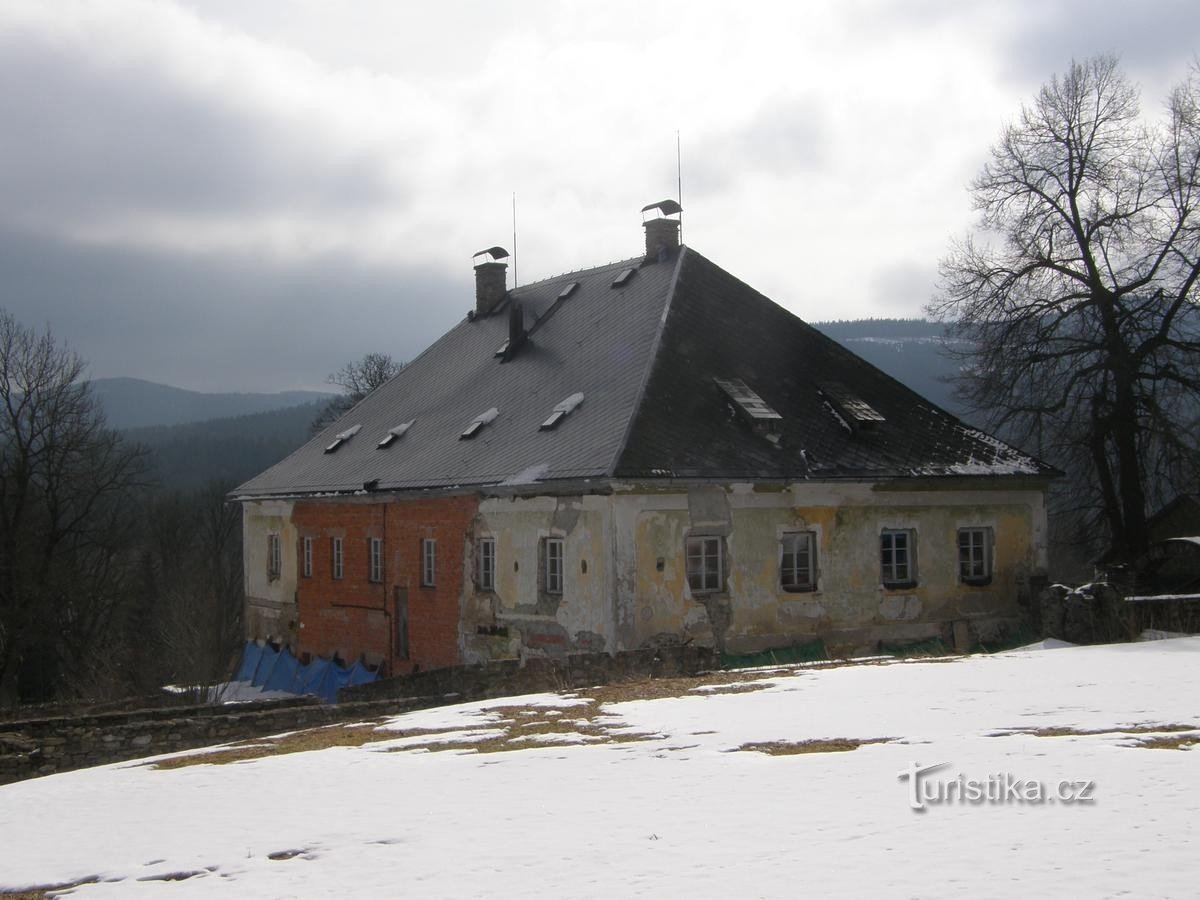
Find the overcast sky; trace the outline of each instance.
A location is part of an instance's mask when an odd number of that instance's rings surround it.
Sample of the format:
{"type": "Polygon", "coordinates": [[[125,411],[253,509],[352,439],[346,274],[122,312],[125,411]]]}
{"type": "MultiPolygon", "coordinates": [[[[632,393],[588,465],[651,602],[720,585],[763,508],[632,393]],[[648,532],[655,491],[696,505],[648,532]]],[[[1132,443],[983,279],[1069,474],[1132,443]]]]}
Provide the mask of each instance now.
{"type": "Polygon", "coordinates": [[[727,3],[397,2],[358,0],[0,0],[0,304],[28,325],[47,325],[90,361],[94,377],[129,375],[201,390],[273,390],[320,386],[327,373],[370,350],[410,359],[473,306],[472,252],[512,242],[512,193],[517,195],[520,282],[637,255],[642,247],[641,206],[676,194],[676,130],[681,135],[685,242],[807,320],[916,315],[935,288],[937,259],[974,221],[966,188],[1002,127],[1042,83],[1077,57],[1116,51],[1152,115],[1200,49],[1200,2],[1071,0],[727,3]]]}

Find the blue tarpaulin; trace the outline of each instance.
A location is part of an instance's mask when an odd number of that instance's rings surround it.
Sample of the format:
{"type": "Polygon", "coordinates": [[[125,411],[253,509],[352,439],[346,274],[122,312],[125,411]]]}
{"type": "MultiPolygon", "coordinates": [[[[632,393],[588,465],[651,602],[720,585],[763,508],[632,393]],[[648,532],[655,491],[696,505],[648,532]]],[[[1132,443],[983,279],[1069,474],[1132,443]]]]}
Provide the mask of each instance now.
{"type": "Polygon", "coordinates": [[[247,641],[236,681],[250,683],[265,690],[288,692],[296,694],[313,694],[330,703],[336,703],[338,690],[343,687],[370,683],[376,680],[378,672],[370,671],[360,660],[348,669],[328,660],[317,658],[304,666],[286,647],[277,651],[269,645],[260,645],[254,641],[247,641]]]}

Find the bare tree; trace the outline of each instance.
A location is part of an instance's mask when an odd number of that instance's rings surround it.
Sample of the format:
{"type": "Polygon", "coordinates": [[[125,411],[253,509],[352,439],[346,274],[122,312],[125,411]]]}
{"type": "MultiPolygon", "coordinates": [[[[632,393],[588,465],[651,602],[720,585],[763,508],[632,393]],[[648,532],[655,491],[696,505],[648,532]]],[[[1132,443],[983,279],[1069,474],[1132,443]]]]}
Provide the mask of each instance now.
{"type": "Polygon", "coordinates": [[[147,470],[144,452],[127,444],[105,426],[103,415],[83,378],[84,364],[78,356],[60,346],[48,330],[39,334],[22,326],[10,314],[0,311],[0,705],[16,703],[20,695],[18,680],[21,669],[40,673],[39,699],[68,691],[85,691],[113,637],[114,613],[123,600],[131,572],[128,557],[136,523],[132,493],[144,482],[147,470]]]}
{"type": "Polygon", "coordinates": [[[368,394],[392,378],[402,370],[405,363],[396,361],[388,354],[371,352],[364,355],[361,359],[348,363],[326,379],[327,383],[339,387],[343,393],[328,404],[313,423],[314,433],[323,429],[360,401],[368,394]]]}
{"type": "Polygon", "coordinates": [[[1053,77],[1005,130],[971,189],[983,234],[957,243],[941,264],[943,291],[930,305],[930,312],[972,343],[958,393],[996,428],[1074,472],[1077,506],[1098,512],[1097,525],[1118,556],[1134,556],[1147,548],[1146,510],[1194,474],[1200,387],[1200,331],[1196,287],[1200,271],[1200,220],[1198,216],[1200,157],[1200,69],[1196,66],[1170,96],[1165,121],[1150,125],[1142,120],[1137,88],[1126,80],[1115,57],[1103,56],[1073,63],[1064,75],[1053,77]]]}

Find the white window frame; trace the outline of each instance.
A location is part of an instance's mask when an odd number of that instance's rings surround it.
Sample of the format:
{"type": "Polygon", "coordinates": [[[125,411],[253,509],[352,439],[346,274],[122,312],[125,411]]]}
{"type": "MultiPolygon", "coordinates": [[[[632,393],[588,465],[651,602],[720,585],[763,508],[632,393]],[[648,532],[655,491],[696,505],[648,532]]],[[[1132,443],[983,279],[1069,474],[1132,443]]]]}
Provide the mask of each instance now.
{"type": "Polygon", "coordinates": [[[282,572],[282,551],[281,538],[279,532],[272,532],[268,534],[268,579],[273,580],[280,579],[282,572]]]}
{"type": "Polygon", "coordinates": [[[779,578],[781,587],[787,592],[810,592],[816,590],[818,578],[816,552],[817,546],[816,533],[812,531],[794,531],[783,533],[780,538],[779,578]],[[802,554],[806,561],[803,567],[799,564],[802,554]]]}
{"type": "Polygon", "coordinates": [[[342,580],[344,576],[344,540],[340,537],[333,537],[331,540],[331,576],[333,580],[342,580]]]}
{"type": "Polygon", "coordinates": [[[434,587],[436,583],[436,557],[437,543],[435,538],[423,538],[422,543],[422,549],[421,586],[426,587],[434,587]]]}
{"type": "Polygon", "coordinates": [[[377,537],[372,537],[368,539],[369,558],[368,575],[369,581],[373,583],[382,583],[384,574],[383,567],[383,543],[381,538],[377,537]]]}
{"type": "Polygon", "coordinates": [[[880,554],[881,580],[884,587],[906,588],[915,586],[917,582],[917,531],[912,528],[884,528],[880,535],[880,554]],[[904,562],[897,561],[898,553],[904,553],[904,562]],[[904,547],[898,547],[901,542],[904,547]]]}
{"type": "Polygon", "coordinates": [[[697,535],[688,537],[685,542],[685,563],[687,582],[693,594],[718,592],[723,589],[725,576],[725,543],[723,537],[711,535],[697,535]],[[715,572],[709,561],[715,559],[715,572]]]}
{"type": "Polygon", "coordinates": [[[302,577],[309,578],[313,576],[313,538],[309,536],[302,537],[302,577]]]}
{"type": "Polygon", "coordinates": [[[546,593],[560,595],[564,593],[565,570],[565,552],[564,539],[560,537],[544,537],[542,541],[542,563],[543,591],[546,593]]]}
{"type": "Polygon", "coordinates": [[[495,587],[496,561],[496,543],[493,537],[482,537],[477,540],[476,553],[476,580],[477,588],[482,591],[494,591],[495,587]]]}
{"type": "Polygon", "coordinates": [[[957,547],[959,579],[962,583],[978,585],[989,584],[993,576],[993,562],[994,530],[989,526],[968,526],[957,529],[957,547]]]}

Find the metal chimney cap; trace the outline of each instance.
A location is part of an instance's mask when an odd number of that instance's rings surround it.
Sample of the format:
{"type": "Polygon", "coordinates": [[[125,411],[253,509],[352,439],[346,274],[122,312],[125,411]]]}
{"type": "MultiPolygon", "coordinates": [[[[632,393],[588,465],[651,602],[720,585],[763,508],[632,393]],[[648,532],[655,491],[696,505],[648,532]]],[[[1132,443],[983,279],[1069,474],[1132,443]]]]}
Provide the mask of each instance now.
{"type": "Polygon", "coordinates": [[[645,222],[645,213],[652,211],[657,211],[664,217],[678,214],[682,212],[682,207],[678,202],[672,199],[667,199],[654,203],[650,204],[642,208],[643,218],[645,222]]]}
{"type": "Polygon", "coordinates": [[[505,259],[509,257],[509,253],[505,248],[498,246],[493,247],[478,251],[472,257],[473,261],[479,257],[486,255],[491,257],[491,261],[497,261],[505,259]]]}

